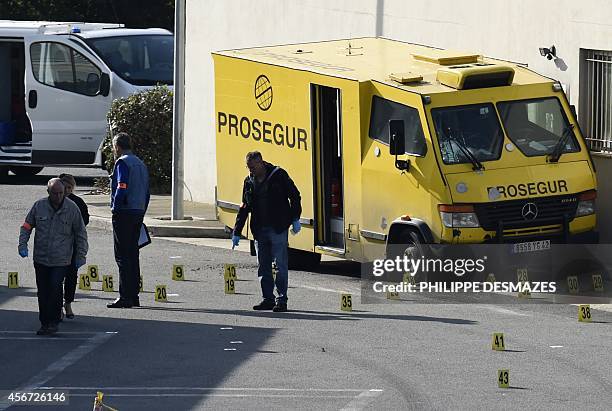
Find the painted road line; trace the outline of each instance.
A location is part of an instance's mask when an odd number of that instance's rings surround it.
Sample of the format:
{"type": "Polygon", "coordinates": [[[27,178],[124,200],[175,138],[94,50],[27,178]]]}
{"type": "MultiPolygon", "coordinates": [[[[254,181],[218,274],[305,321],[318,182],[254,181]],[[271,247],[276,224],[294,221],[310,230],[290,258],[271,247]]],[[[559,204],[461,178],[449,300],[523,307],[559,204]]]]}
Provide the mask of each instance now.
{"type": "Polygon", "coordinates": [[[357,396],[343,408],[342,407],[341,411],[356,411],[364,409],[372,401],[383,393],[383,390],[379,389],[369,389],[371,390],[364,391],[357,396]]]}

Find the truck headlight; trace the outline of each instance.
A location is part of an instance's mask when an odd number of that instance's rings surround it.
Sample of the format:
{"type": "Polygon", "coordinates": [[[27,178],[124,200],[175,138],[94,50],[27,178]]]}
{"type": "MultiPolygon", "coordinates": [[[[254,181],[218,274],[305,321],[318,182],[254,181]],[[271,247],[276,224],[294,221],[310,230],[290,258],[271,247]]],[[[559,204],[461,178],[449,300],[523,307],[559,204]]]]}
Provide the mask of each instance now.
{"type": "Polygon", "coordinates": [[[438,207],[443,225],[448,228],[476,228],[480,226],[476,213],[474,211],[474,207],[470,205],[439,205],[438,207]]]}
{"type": "Polygon", "coordinates": [[[597,191],[595,190],[590,190],[580,194],[578,198],[578,203],[576,211],[576,217],[585,216],[595,214],[596,203],[597,191]]]}

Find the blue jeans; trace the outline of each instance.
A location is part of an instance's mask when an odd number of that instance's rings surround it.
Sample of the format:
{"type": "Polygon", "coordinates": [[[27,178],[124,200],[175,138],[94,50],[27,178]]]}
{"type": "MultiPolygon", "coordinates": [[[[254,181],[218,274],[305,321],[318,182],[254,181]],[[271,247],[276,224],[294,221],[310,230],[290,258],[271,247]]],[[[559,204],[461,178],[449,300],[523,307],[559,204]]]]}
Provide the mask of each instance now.
{"type": "Polygon", "coordinates": [[[258,274],[264,300],[271,301],[275,301],[274,290],[275,284],[278,295],[276,299],[277,303],[287,303],[288,275],[288,229],[278,234],[270,227],[264,227],[260,229],[257,237],[256,246],[259,265],[258,274]],[[275,259],[278,271],[275,282],[272,274],[272,263],[275,259]]]}
{"type": "Polygon", "coordinates": [[[59,323],[61,317],[62,301],[62,284],[70,266],[51,267],[36,263],[34,263],[36,278],[38,303],[39,307],[39,318],[41,325],[46,326],[59,323]]]}

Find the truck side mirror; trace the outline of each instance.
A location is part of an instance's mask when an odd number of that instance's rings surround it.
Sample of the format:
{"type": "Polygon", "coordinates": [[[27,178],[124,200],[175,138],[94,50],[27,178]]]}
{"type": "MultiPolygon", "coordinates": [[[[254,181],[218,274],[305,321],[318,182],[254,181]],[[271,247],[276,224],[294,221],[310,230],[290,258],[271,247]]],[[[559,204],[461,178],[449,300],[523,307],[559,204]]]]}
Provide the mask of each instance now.
{"type": "Polygon", "coordinates": [[[395,156],[395,167],[403,171],[409,169],[409,160],[398,160],[397,155],[405,155],[405,145],[404,124],[403,120],[389,120],[389,144],[390,154],[395,156]]]}
{"type": "Polygon", "coordinates": [[[109,95],[110,91],[110,78],[108,74],[106,73],[102,73],[100,79],[100,89],[99,94],[100,94],[105,97],[109,95]]]}

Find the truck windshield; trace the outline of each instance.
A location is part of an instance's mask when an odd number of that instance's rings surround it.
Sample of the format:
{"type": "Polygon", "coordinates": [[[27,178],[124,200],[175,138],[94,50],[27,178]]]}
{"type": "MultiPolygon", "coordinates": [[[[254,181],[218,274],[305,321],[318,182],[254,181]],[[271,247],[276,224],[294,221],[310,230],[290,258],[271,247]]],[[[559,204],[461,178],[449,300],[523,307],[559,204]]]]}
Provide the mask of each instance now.
{"type": "Polygon", "coordinates": [[[432,109],[432,115],[444,164],[474,163],[495,160],[500,157],[503,144],[503,134],[493,104],[487,103],[472,105],[432,109]],[[473,158],[466,154],[466,149],[471,154],[473,158]]]}
{"type": "Polygon", "coordinates": [[[525,156],[537,156],[552,155],[556,148],[559,155],[563,153],[580,151],[580,147],[567,119],[557,98],[545,98],[505,102],[501,102],[497,104],[501,119],[509,138],[525,156]],[[561,142],[564,133],[570,134],[561,142]],[[555,148],[562,143],[563,147],[555,148]]]}
{"type": "Polygon", "coordinates": [[[173,85],[173,35],[139,35],[137,36],[123,36],[86,39],[88,45],[93,48],[114,73],[126,81],[137,86],[153,86],[159,84],[173,85]]]}

